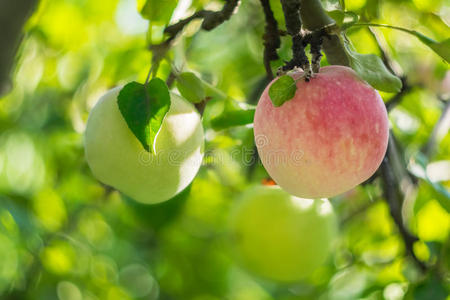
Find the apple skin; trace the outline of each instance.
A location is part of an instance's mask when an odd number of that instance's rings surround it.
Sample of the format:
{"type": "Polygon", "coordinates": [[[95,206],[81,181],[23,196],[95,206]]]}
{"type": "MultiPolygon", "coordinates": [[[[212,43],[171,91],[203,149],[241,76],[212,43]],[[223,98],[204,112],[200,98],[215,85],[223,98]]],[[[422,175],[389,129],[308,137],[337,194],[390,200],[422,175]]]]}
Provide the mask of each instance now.
{"type": "Polygon", "coordinates": [[[156,154],[147,152],[129,128],[118,107],[117,100],[121,87],[117,87],[104,94],[91,111],[87,122],[85,136],[85,152],[87,161],[95,177],[102,182],[115,188],[137,201],[142,203],[151,204],[162,202],[175,196],[189,185],[198,171],[202,161],[204,149],[203,129],[200,116],[194,106],[178,95],[171,93],[171,105],[155,141],[156,154]]]}
{"type": "Polygon", "coordinates": [[[258,186],[249,189],[244,193],[232,212],[230,222],[230,229],[232,245],[238,261],[251,272],[264,278],[280,282],[297,282],[310,276],[315,270],[326,262],[332,248],[334,239],[337,233],[337,225],[336,218],[331,205],[327,199],[303,199],[292,196],[277,186],[258,186]]]}
{"type": "MultiPolygon", "coordinates": [[[[254,125],[255,140],[260,158],[265,168],[274,181],[284,189],[295,196],[306,198],[327,198],[346,192],[367,179],[376,171],[383,159],[387,148],[389,133],[389,123],[386,108],[378,92],[358,77],[352,69],[342,66],[325,66],[308,83],[301,79],[297,81],[297,90],[294,98],[275,108],[268,95],[269,87],[275,80],[266,87],[260,99],[255,112],[254,125]]],[[[293,74],[293,79],[298,79],[304,73],[298,72],[293,74]]]]}

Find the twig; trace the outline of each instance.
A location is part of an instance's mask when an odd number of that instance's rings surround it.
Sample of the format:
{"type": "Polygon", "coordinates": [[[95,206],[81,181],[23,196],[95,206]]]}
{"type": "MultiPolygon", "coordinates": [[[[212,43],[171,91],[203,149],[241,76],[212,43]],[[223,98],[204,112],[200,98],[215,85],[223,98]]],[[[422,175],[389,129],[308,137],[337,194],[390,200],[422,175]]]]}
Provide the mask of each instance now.
{"type": "Polygon", "coordinates": [[[211,97],[207,97],[202,101],[200,102],[195,104],[194,106],[195,106],[201,116],[203,116],[204,111],[207,103],[212,99],[214,99],[211,97]]]}
{"type": "Polygon", "coordinates": [[[204,20],[202,24],[202,29],[209,31],[213,29],[224,22],[228,20],[238,7],[240,3],[240,0],[226,0],[226,2],[221,11],[214,12],[204,17],[204,20]]]}
{"type": "Polygon", "coordinates": [[[391,110],[398,104],[402,101],[405,95],[412,91],[412,88],[407,81],[406,77],[400,77],[400,78],[402,82],[402,87],[400,91],[395,95],[391,98],[385,103],[387,111],[389,111],[391,110]]]}
{"type": "Polygon", "coordinates": [[[320,68],[320,63],[322,55],[321,50],[323,42],[323,38],[325,35],[328,36],[325,31],[326,30],[317,30],[311,33],[310,49],[312,70],[314,73],[318,73],[320,68]]]}
{"type": "Polygon", "coordinates": [[[390,162],[390,153],[393,149],[391,143],[389,143],[387,153],[380,167],[380,171],[383,182],[383,194],[389,206],[391,215],[395,223],[404,242],[407,253],[410,255],[416,264],[421,269],[422,273],[427,271],[427,266],[423,262],[418,259],[413,250],[413,246],[416,241],[418,241],[418,238],[409,232],[406,228],[403,222],[401,205],[402,207],[401,194],[397,178],[396,178],[390,162]]]}
{"type": "Polygon", "coordinates": [[[378,48],[381,54],[382,60],[387,69],[393,74],[401,79],[402,83],[402,87],[400,91],[390,99],[386,103],[386,107],[388,111],[392,110],[396,105],[400,103],[404,96],[409,93],[412,89],[412,87],[409,83],[406,76],[404,76],[399,68],[400,68],[390,57],[386,48],[382,45],[383,43],[380,37],[374,30],[374,29],[369,27],[369,32],[372,36],[375,41],[378,48]]]}
{"type": "Polygon", "coordinates": [[[172,86],[176,78],[176,75],[173,69],[172,69],[170,73],[169,74],[168,78],[166,80],[166,84],[169,88],[169,90],[172,86]]]}
{"type": "Polygon", "coordinates": [[[271,9],[269,0],[260,0],[262,5],[265,17],[266,24],[265,28],[265,32],[263,36],[264,42],[264,64],[268,80],[274,79],[274,76],[271,68],[270,61],[277,60],[278,58],[277,50],[281,44],[280,36],[280,32],[278,28],[278,24],[275,18],[271,9]]]}
{"type": "Polygon", "coordinates": [[[238,7],[240,3],[240,0],[227,0],[226,2],[220,11],[201,10],[196,12],[191,16],[165,28],[164,33],[169,36],[166,40],[159,44],[153,44],[148,47],[153,53],[152,64],[154,64],[156,71],[159,64],[159,62],[166,54],[175,39],[190,22],[196,19],[203,19],[201,27],[203,30],[210,31],[229,19],[238,7]]]}
{"type": "Polygon", "coordinates": [[[196,12],[191,16],[165,28],[164,33],[169,35],[169,39],[174,39],[184,28],[188,24],[193,20],[198,19],[203,19],[203,22],[201,26],[202,30],[210,31],[229,19],[233,13],[240,3],[240,0],[227,0],[223,7],[220,11],[216,11],[202,10],[196,12]]]}
{"type": "Polygon", "coordinates": [[[281,71],[287,71],[291,70],[296,67],[302,68],[305,73],[305,81],[308,81],[311,76],[311,69],[310,64],[308,58],[305,53],[304,49],[306,45],[303,39],[303,35],[301,31],[302,22],[300,16],[300,0],[281,0],[281,3],[285,19],[287,31],[290,36],[291,36],[293,44],[292,48],[293,54],[293,58],[282,67],[281,71]]]}
{"type": "Polygon", "coordinates": [[[391,59],[390,58],[387,50],[384,45],[385,43],[374,29],[370,27],[368,27],[370,33],[372,37],[375,41],[378,48],[381,54],[382,60],[385,65],[390,72],[397,76],[402,77],[403,77],[402,72],[399,68],[400,68],[398,64],[395,64],[393,60],[391,59]]]}
{"type": "MultiPolygon", "coordinates": [[[[301,16],[303,27],[311,32],[328,26],[332,26],[335,22],[326,12],[323,8],[320,0],[301,0],[301,16]]],[[[336,65],[342,65],[349,66],[349,61],[345,50],[339,36],[334,34],[323,40],[323,49],[327,57],[328,63],[336,65]]]]}

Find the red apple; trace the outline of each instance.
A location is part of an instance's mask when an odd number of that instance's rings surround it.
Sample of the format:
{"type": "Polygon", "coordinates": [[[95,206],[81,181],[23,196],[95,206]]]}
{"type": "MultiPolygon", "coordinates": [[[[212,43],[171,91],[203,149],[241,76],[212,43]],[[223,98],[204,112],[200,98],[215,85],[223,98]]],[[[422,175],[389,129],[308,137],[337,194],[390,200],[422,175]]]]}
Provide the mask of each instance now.
{"type": "MultiPolygon", "coordinates": [[[[389,133],[389,124],[385,106],[378,92],[367,83],[358,77],[352,69],[342,66],[326,66],[307,83],[302,78],[296,82],[297,90],[294,98],[277,107],[273,105],[268,94],[270,83],[263,93],[256,109],[254,124],[255,141],[264,167],[277,184],[293,195],[305,198],[318,198],[331,197],[349,190],[369,178],[378,168],[386,151],[389,133]]],[[[298,72],[291,76],[298,80],[304,73],[298,72]]]]}

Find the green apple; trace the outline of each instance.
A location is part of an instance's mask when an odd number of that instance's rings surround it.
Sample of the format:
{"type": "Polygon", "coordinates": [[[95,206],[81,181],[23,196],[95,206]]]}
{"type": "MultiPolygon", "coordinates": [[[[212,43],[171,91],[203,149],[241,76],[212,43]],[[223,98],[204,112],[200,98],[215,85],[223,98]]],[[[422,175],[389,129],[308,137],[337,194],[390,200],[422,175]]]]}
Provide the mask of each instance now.
{"type": "Polygon", "coordinates": [[[281,282],[294,282],[299,281],[309,276],[319,267],[325,263],[332,247],[337,228],[336,219],[331,205],[327,199],[305,199],[292,196],[277,186],[260,186],[249,189],[245,192],[233,211],[231,217],[231,234],[233,247],[239,261],[250,271],[262,277],[281,282]]]}
{"type": "Polygon", "coordinates": [[[171,106],[156,137],[155,144],[156,153],[147,152],[129,128],[118,107],[117,97],[122,87],[116,87],[102,96],[90,113],[87,123],[85,137],[85,151],[87,161],[95,177],[102,182],[115,188],[139,202],[149,204],[162,202],[171,198],[187,187],[196,175],[202,162],[204,146],[203,129],[200,116],[192,104],[176,94],[171,93],[171,106]]]}

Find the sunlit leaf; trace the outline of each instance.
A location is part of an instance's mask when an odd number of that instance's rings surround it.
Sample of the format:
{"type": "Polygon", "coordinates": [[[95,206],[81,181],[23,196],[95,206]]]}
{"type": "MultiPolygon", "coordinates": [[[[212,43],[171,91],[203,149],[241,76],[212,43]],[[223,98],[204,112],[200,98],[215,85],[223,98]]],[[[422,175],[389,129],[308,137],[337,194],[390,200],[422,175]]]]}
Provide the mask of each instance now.
{"type": "Polygon", "coordinates": [[[438,42],[425,36],[418,32],[414,31],[414,35],[423,43],[427,45],[429,47],[436,53],[443,58],[446,62],[450,63],[450,38],[447,39],[441,42],[438,42]]]}
{"type": "Polygon", "coordinates": [[[182,96],[192,103],[199,103],[205,99],[205,89],[201,81],[194,73],[190,72],[185,72],[180,74],[177,78],[177,87],[182,96]]]}
{"type": "Polygon", "coordinates": [[[350,46],[346,43],[345,49],[351,66],[361,78],[368,82],[372,87],[381,91],[390,92],[399,92],[402,87],[402,83],[400,79],[396,76],[391,73],[386,67],[381,59],[377,56],[373,54],[360,54],[352,50],[350,46]]]}
{"type": "Polygon", "coordinates": [[[119,108],[129,128],[138,139],[146,150],[150,152],[154,152],[154,140],[161,127],[164,118],[170,107],[170,94],[165,82],[158,78],[154,78],[146,85],[135,82],[131,82],[123,87],[118,96],[118,102],[119,108]]]}
{"type": "Polygon", "coordinates": [[[350,27],[354,24],[359,21],[359,16],[355,13],[350,11],[334,10],[332,11],[327,12],[330,17],[334,19],[337,25],[343,30],[344,30],[350,27]]]}
{"type": "Polygon", "coordinates": [[[415,36],[423,43],[433,50],[436,53],[443,58],[446,62],[450,63],[450,38],[440,42],[438,42],[428,37],[417,31],[395,26],[383,24],[361,23],[352,23],[347,27],[354,26],[362,26],[381,27],[393,29],[405,32],[415,36]]]}

